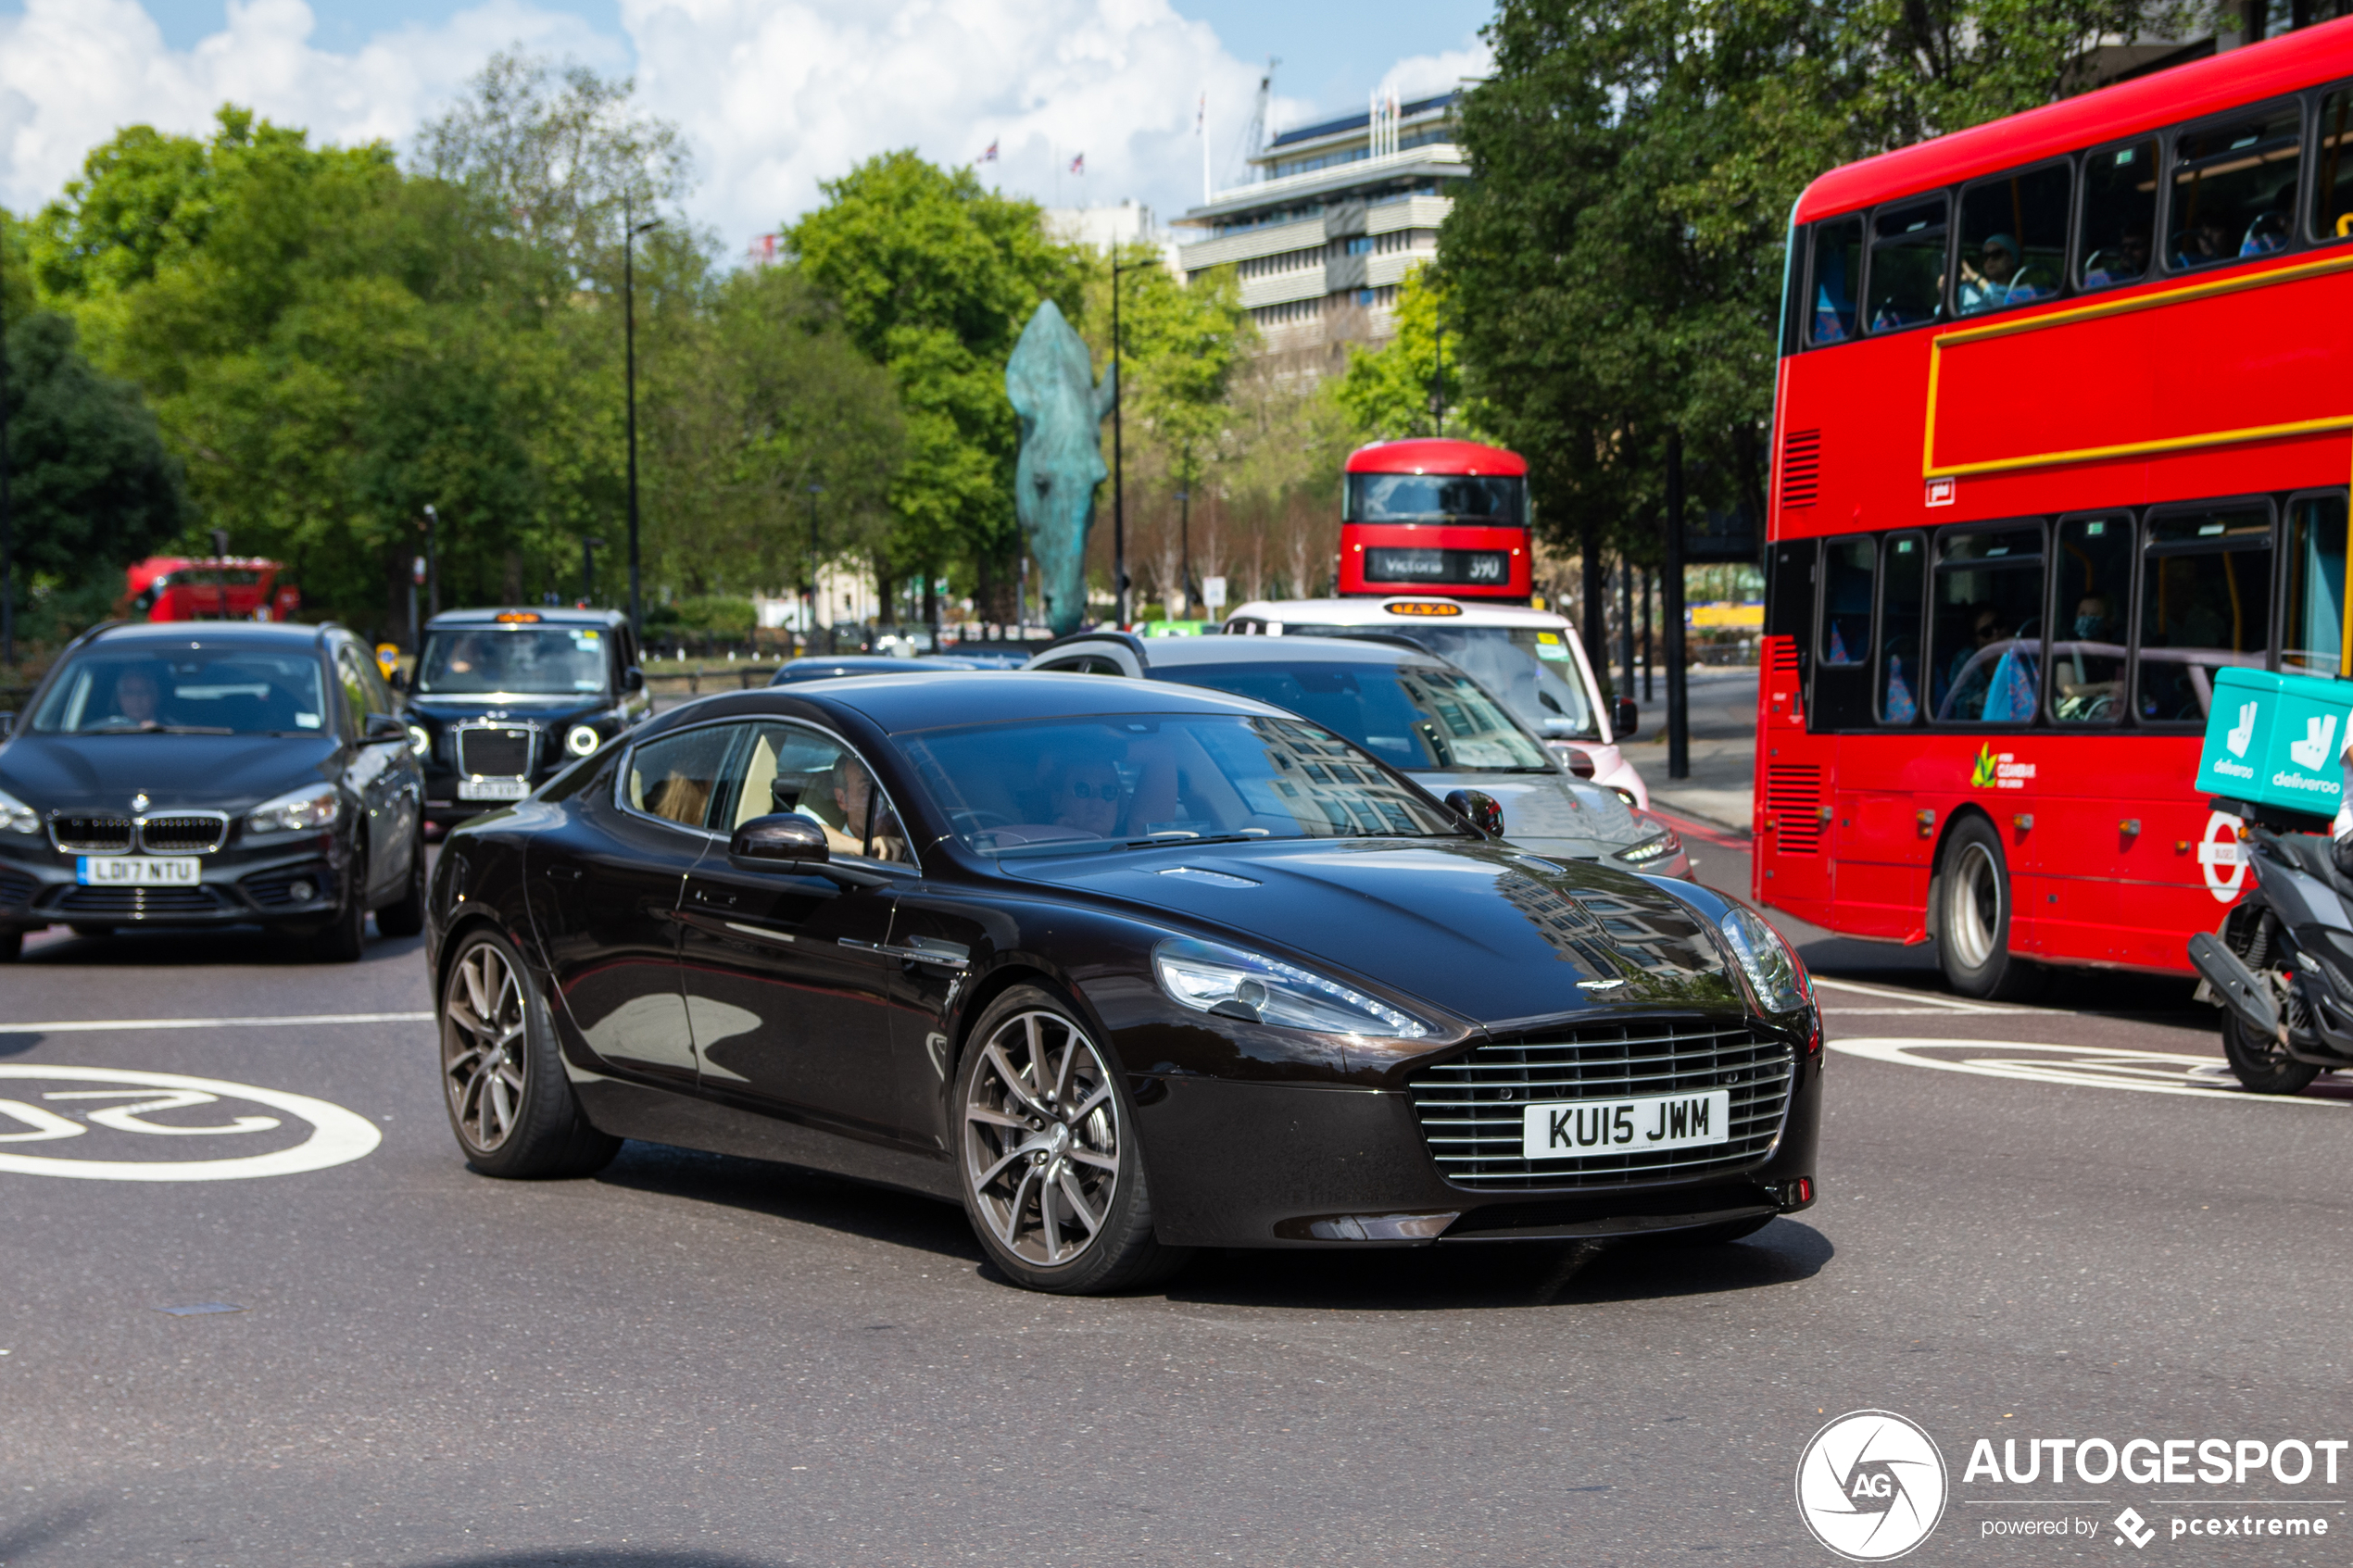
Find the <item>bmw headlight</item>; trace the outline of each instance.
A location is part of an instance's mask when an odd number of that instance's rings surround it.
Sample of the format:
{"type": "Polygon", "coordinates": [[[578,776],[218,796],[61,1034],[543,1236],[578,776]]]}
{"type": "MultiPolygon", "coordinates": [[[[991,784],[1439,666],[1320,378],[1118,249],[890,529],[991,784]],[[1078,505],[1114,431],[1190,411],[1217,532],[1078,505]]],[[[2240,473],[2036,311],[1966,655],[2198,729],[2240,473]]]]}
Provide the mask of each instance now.
{"type": "Polygon", "coordinates": [[[421,725],[410,723],[408,727],[410,748],[415,755],[422,759],[429,755],[432,743],[430,733],[421,725]]]}
{"type": "Polygon", "coordinates": [[[340,814],[340,796],[333,784],[321,784],[283,795],[261,805],[246,815],[246,832],[254,834],[308,831],[333,827],[340,814]]]}
{"type": "Polygon", "coordinates": [[[1428,1032],[1425,1025],[1378,999],[1334,981],[1265,956],[1198,939],[1172,937],[1154,947],[1154,971],[1164,993],[1182,1007],[1205,1013],[1321,1033],[1407,1039],[1420,1038],[1428,1032]]]}
{"type": "Polygon", "coordinates": [[[1765,919],[1747,908],[1736,906],[1723,916],[1718,926],[1747,978],[1759,1003],[1767,1011],[1778,1013],[1796,1010],[1811,1004],[1810,982],[1794,950],[1765,919]]]}
{"type": "Polygon", "coordinates": [[[41,832],[41,823],[38,812],[5,791],[0,791],[0,831],[9,831],[29,834],[35,834],[41,832]]]}
{"type": "Polygon", "coordinates": [[[1617,858],[1629,864],[1640,867],[1674,855],[1682,849],[1680,838],[1672,830],[1662,826],[1659,831],[1626,848],[1616,852],[1617,858]]]}
{"type": "Polygon", "coordinates": [[[602,736],[593,725],[585,723],[573,724],[567,732],[563,741],[566,750],[574,757],[584,758],[594,754],[601,744],[602,736]]]}

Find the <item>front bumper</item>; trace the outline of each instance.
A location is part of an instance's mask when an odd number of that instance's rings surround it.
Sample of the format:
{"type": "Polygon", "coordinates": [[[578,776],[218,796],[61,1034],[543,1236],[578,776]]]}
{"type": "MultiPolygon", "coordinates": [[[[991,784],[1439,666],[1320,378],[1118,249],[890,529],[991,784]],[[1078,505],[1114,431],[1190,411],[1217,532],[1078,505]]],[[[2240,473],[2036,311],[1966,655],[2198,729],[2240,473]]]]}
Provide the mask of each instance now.
{"type": "Polygon", "coordinates": [[[1449,1181],[1438,1171],[1409,1090],[1246,1082],[1196,1075],[1132,1075],[1139,1135],[1148,1163],[1157,1236],[1168,1245],[1238,1247],[1390,1247],[1510,1239],[1591,1238],[1656,1234],[1800,1210],[1810,1205],[1818,1145],[1822,1054],[1818,1047],[1793,1060],[1789,1101],[1771,1146],[1751,1162],[1680,1179],[1630,1180],[1619,1185],[1473,1188],[1449,1181]]]}
{"type": "Polygon", "coordinates": [[[0,846],[0,927],[35,929],[55,923],[83,925],[220,925],[323,921],[335,911],[343,887],[344,857],[332,834],[321,834],[261,847],[232,847],[197,857],[200,881],[195,884],[139,887],[82,884],[78,873],[79,857],[59,853],[44,844],[25,847],[0,846]],[[307,883],[310,896],[296,897],[307,883]]]}

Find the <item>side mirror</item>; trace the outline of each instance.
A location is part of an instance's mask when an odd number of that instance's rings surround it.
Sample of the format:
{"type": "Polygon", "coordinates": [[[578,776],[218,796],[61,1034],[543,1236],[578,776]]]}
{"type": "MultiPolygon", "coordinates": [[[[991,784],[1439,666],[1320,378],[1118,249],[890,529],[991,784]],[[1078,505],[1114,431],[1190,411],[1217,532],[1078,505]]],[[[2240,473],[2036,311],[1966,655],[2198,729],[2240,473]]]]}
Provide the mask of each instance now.
{"type": "Polygon", "coordinates": [[[1453,790],[1444,797],[1444,805],[1490,837],[1502,838],[1504,834],[1504,818],[1500,803],[1484,792],[1469,790],[1453,790]]]}
{"type": "Polygon", "coordinates": [[[1614,703],[1612,712],[1612,728],[1615,740],[1622,741],[1634,735],[1638,732],[1640,709],[1636,702],[1631,697],[1618,697],[1614,703]]]}
{"type": "Polygon", "coordinates": [[[824,828],[807,818],[789,812],[752,818],[736,828],[729,840],[728,854],[730,861],[750,869],[825,862],[831,857],[824,828]]]}
{"type": "Polygon", "coordinates": [[[371,713],[368,715],[362,737],[363,744],[371,745],[394,742],[407,744],[410,738],[407,727],[397,717],[381,713],[371,713]]]}
{"type": "Polygon", "coordinates": [[[633,693],[642,690],[645,685],[645,675],[641,667],[632,665],[623,671],[622,678],[622,686],[623,691],[633,693]]]}

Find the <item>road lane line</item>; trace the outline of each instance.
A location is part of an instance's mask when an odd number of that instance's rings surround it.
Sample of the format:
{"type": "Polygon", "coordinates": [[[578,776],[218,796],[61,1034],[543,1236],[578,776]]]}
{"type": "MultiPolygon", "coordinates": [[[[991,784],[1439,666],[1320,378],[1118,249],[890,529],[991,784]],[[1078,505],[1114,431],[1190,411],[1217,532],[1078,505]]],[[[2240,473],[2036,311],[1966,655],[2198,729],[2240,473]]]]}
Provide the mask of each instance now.
{"type": "Polygon", "coordinates": [[[182,1029],[202,1029],[432,1022],[434,1016],[430,1010],[347,1014],[283,1015],[200,1019],[86,1020],[20,1022],[0,1021],[0,1033],[80,1033],[182,1029]]]}
{"type": "MultiPolygon", "coordinates": [[[[2218,1059],[2191,1055],[2039,1042],[1976,1041],[1917,1037],[1841,1038],[1826,1039],[1825,1046],[1835,1052],[1901,1065],[2050,1085],[2062,1085],[2255,1103],[2335,1106],[2341,1109],[2349,1102],[2344,1094],[2265,1096],[2248,1093],[2233,1078],[2211,1073],[2218,1059]],[[1961,1060],[1919,1054],[1927,1050],[1973,1050],[1990,1053],[1961,1060]],[[2016,1052],[2049,1052],[2045,1059],[2020,1058],[2016,1052]]],[[[2327,1088],[2353,1087],[2332,1077],[2320,1081],[2327,1088]]]]}
{"type": "Polygon", "coordinates": [[[1838,990],[1883,1000],[1906,1002],[1943,1011],[1973,1014],[2009,1014],[2053,1010],[2004,1006],[1949,998],[1927,993],[1871,985],[1830,978],[1815,972],[1811,977],[1816,987],[1838,990]]]}

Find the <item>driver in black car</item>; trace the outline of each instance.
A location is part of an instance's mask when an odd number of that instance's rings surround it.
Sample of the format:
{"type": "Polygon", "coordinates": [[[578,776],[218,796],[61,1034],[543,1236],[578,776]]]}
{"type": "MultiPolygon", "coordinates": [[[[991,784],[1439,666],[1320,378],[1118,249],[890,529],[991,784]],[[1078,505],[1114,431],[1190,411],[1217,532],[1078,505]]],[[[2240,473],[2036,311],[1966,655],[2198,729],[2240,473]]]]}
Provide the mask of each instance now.
{"type": "Polygon", "coordinates": [[[127,726],[140,727],[158,721],[160,686],[152,670],[135,665],[125,669],[117,676],[113,690],[114,712],[127,726]]]}
{"type": "Polygon", "coordinates": [[[1113,837],[1118,829],[1121,785],[1117,772],[1108,762],[1100,760],[1064,760],[1051,768],[1048,775],[1049,820],[1055,825],[1101,837],[1113,837]]]}

